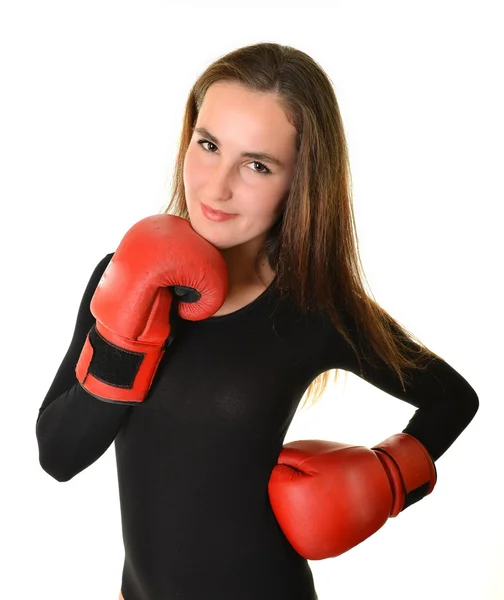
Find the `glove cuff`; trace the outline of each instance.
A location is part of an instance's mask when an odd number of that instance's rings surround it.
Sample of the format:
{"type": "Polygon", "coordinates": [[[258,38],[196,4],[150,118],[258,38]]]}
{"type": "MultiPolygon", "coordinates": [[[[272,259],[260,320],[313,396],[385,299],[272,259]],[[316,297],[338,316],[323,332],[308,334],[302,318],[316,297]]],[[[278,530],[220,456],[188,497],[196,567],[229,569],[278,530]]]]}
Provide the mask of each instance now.
{"type": "Polygon", "coordinates": [[[437,480],[437,472],[434,462],[425,447],[415,438],[409,434],[401,433],[392,436],[372,448],[382,463],[389,477],[394,494],[394,500],[390,517],[395,517],[403,510],[432,492],[437,480]]]}
{"type": "MultiPolygon", "coordinates": [[[[84,389],[99,399],[127,404],[137,404],[143,401],[149,390],[157,368],[165,350],[165,346],[158,346],[135,342],[121,338],[117,345],[108,340],[101,334],[99,324],[95,324],[89,332],[77,363],[75,371],[78,380],[84,389]]],[[[167,345],[172,341],[168,338],[167,345]]]]}

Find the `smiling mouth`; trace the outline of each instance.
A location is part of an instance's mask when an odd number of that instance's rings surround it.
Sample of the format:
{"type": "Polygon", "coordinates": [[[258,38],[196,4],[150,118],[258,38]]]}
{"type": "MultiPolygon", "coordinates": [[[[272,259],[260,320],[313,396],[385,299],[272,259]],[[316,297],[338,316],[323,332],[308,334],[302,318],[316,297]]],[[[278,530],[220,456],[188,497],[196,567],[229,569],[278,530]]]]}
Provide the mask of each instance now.
{"type": "Polygon", "coordinates": [[[209,206],[202,203],[202,204],[207,210],[213,214],[221,216],[236,216],[236,215],[232,213],[228,213],[214,209],[209,206]]]}

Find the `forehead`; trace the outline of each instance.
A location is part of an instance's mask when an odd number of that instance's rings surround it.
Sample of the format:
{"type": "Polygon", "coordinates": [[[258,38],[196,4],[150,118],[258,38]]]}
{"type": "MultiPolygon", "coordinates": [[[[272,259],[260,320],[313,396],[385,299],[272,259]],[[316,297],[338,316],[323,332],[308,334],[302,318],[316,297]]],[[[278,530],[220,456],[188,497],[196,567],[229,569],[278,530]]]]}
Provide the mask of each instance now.
{"type": "Polygon", "coordinates": [[[234,134],[238,133],[250,143],[285,138],[290,142],[295,135],[295,129],[289,122],[283,108],[275,95],[251,91],[234,82],[219,82],[211,85],[206,93],[198,115],[197,124],[206,128],[216,134],[222,139],[227,138],[231,139],[234,134]]]}

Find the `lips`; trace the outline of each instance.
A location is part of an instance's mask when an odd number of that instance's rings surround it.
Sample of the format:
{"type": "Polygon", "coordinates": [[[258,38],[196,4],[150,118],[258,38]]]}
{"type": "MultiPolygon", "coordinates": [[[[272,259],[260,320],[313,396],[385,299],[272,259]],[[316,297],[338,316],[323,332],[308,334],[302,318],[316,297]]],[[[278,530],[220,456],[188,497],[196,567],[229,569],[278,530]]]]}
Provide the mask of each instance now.
{"type": "Polygon", "coordinates": [[[221,211],[219,212],[215,212],[204,204],[201,202],[201,209],[202,213],[209,221],[218,222],[226,222],[232,220],[239,215],[233,214],[225,213],[221,211]]]}
{"type": "Polygon", "coordinates": [[[226,216],[236,216],[232,213],[229,213],[222,211],[217,210],[203,203],[202,203],[205,207],[217,215],[226,216]]]}

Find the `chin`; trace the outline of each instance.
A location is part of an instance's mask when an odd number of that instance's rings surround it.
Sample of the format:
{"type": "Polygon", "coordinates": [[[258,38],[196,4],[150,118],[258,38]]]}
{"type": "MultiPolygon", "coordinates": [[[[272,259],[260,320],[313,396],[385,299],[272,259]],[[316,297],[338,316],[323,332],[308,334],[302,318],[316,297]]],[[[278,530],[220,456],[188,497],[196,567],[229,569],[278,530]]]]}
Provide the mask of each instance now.
{"type": "Polygon", "coordinates": [[[193,221],[189,218],[189,222],[193,230],[199,235],[217,248],[221,247],[218,241],[214,241],[212,238],[211,232],[203,226],[199,225],[197,221],[193,221]]]}

